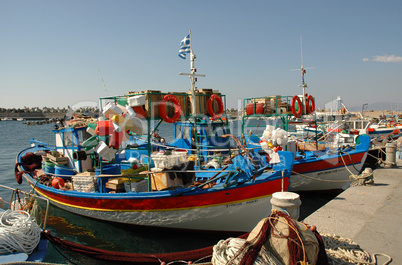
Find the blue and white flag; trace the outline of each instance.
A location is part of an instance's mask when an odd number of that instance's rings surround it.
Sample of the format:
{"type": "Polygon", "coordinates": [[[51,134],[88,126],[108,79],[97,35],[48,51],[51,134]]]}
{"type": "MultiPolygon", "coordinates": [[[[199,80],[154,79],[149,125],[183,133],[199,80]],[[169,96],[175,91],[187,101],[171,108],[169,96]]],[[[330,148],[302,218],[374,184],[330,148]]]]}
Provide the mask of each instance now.
{"type": "Polygon", "coordinates": [[[190,34],[188,34],[181,42],[178,56],[182,58],[182,59],[186,59],[186,53],[190,53],[191,46],[190,45],[190,34]]]}

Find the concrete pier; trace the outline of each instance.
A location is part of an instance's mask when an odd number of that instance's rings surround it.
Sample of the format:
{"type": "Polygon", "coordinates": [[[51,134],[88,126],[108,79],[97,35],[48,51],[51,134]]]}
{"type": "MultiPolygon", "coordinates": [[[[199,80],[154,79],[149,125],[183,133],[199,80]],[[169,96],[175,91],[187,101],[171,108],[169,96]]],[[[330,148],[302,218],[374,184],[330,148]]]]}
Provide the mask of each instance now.
{"type": "MultiPolygon", "coordinates": [[[[352,186],[312,214],[304,219],[303,222],[316,226],[318,231],[322,234],[335,234],[345,238],[349,238],[371,254],[378,253],[383,253],[391,256],[393,260],[391,264],[402,264],[402,227],[401,223],[402,217],[402,160],[396,160],[396,167],[390,168],[379,168],[374,170],[374,185],[362,186],[352,186]]],[[[384,257],[378,257],[378,264],[383,264],[387,259],[384,257]]]]}

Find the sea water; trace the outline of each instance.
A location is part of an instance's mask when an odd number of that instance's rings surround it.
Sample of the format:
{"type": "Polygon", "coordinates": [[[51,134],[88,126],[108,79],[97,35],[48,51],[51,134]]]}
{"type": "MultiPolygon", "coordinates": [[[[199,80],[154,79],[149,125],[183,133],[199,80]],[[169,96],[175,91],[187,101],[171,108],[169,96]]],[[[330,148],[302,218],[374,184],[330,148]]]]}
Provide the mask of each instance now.
{"type": "MultiPolygon", "coordinates": [[[[191,250],[213,245],[219,241],[235,235],[220,233],[189,232],[154,228],[145,228],[136,226],[117,224],[96,220],[69,213],[51,205],[47,225],[47,229],[54,235],[67,240],[85,245],[109,250],[139,253],[161,253],[191,250]]],[[[29,191],[31,187],[24,181],[20,186],[15,182],[14,167],[18,153],[29,146],[29,140],[33,138],[54,146],[53,124],[30,126],[25,125],[23,121],[0,121],[0,184],[29,191]]],[[[300,211],[300,220],[307,216],[336,195],[326,194],[319,197],[306,195],[301,196],[302,203],[300,211]]],[[[45,262],[62,263],[67,263],[67,259],[62,255],[49,243],[45,262]]],[[[172,133],[172,126],[161,125],[159,132],[170,141],[173,137],[165,134],[172,133]]],[[[240,122],[230,124],[232,131],[238,135],[240,131],[240,122]]],[[[257,120],[256,125],[261,128],[261,135],[266,125],[257,120]]],[[[98,261],[85,260],[85,264],[98,264],[98,261]]],[[[257,131],[255,126],[253,132],[257,131]]]]}

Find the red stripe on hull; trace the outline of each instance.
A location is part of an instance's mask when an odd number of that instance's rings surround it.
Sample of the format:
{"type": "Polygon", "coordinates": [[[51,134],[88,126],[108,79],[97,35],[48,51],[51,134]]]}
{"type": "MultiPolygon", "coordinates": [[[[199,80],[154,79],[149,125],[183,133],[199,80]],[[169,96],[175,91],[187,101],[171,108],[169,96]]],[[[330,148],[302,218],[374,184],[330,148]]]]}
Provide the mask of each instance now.
{"type": "Polygon", "coordinates": [[[343,156],[343,161],[341,157],[337,157],[329,159],[323,160],[313,161],[315,162],[301,163],[302,164],[296,163],[294,164],[293,171],[294,171],[301,174],[310,172],[317,171],[332,169],[345,166],[345,164],[349,166],[350,165],[354,164],[359,163],[361,162],[365,153],[361,152],[356,154],[343,156]]]}
{"type": "MultiPolygon", "coordinates": [[[[52,201],[73,207],[86,208],[90,208],[94,210],[135,211],[175,210],[212,206],[213,205],[225,204],[268,196],[281,189],[282,179],[278,179],[258,184],[254,184],[243,187],[219,191],[193,195],[180,195],[172,197],[152,198],[136,198],[135,196],[127,198],[120,197],[118,198],[101,198],[101,193],[90,193],[85,197],[77,197],[58,194],[42,189],[38,186],[35,188],[38,192],[52,201]],[[91,198],[92,194],[98,198],[91,198]]],[[[286,191],[289,184],[289,178],[284,178],[284,187],[286,191]]]]}

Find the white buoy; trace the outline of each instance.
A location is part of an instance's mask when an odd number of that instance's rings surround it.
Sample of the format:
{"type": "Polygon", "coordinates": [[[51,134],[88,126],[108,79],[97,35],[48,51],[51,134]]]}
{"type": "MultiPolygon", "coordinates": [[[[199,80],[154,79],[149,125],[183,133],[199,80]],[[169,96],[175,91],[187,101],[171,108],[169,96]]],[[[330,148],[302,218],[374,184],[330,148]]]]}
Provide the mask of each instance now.
{"type": "Polygon", "coordinates": [[[272,196],[271,201],[272,209],[275,209],[281,211],[287,212],[294,220],[298,220],[300,211],[300,207],[301,203],[300,197],[297,193],[289,192],[274,192],[272,196]]]}

